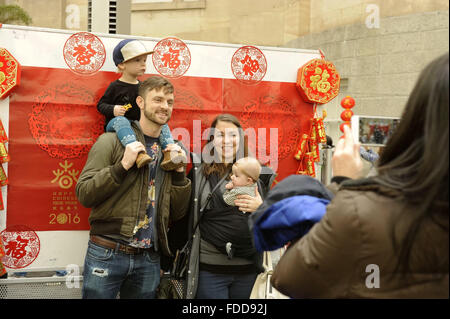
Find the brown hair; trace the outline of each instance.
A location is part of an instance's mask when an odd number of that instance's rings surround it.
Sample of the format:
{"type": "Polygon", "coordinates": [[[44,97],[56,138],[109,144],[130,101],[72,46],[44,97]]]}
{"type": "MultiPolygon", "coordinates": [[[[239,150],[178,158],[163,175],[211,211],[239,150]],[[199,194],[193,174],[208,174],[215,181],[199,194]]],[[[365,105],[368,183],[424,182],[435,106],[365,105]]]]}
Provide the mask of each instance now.
{"type": "Polygon", "coordinates": [[[158,91],[162,89],[163,89],[164,94],[173,93],[174,91],[174,87],[172,83],[168,80],[167,79],[160,76],[154,75],[156,76],[151,76],[149,77],[140,84],[139,89],[139,96],[140,96],[145,99],[145,97],[146,93],[155,89],[158,91]]]}
{"type": "MultiPolygon", "coordinates": [[[[213,121],[211,125],[211,129],[209,135],[208,143],[212,142],[214,138],[214,130],[216,127],[218,122],[221,121],[231,123],[237,127],[239,131],[239,145],[237,153],[233,163],[223,163],[220,161],[214,161],[211,163],[205,163],[203,166],[203,172],[206,177],[212,174],[216,174],[221,177],[228,171],[229,171],[232,165],[237,159],[248,156],[248,146],[244,134],[242,127],[238,119],[234,116],[230,114],[219,114],[213,121]]],[[[213,155],[214,149],[212,149],[210,155],[213,155]]]]}
{"type": "Polygon", "coordinates": [[[381,154],[378,166],[378,182],[399,192],[410,204],[415,205],[415,220],[410,227],[405,238],[401,240],[395,237],[395,227],[392,232],[393,244],[399,255],[399,263],[397,267],[406,273],[408,269],[411,252],[416,236],[423,221],[427,219],[433,219],[434,214],[448,214],[449,204],[449,66],[449,54],[447,53],[431,62],[421,73],[405,107],[400,123],[381,154]]]}

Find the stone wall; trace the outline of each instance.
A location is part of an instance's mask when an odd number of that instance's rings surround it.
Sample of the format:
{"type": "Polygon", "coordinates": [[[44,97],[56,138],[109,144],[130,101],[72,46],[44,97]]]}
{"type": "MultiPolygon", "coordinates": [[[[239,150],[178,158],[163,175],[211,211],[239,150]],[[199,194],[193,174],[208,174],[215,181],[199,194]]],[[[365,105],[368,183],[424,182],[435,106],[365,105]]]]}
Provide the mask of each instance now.
{"type": "Polygon", "coordinates": [[[449,10],[381,18],[379,28],[368,28],[364,23],[349,25],[301,37],[286,44],[287,47],[307,49],[321,49],[324,53],[326,59],[334,63],[342,78],[342,84],[340,94],[326,106],[328,117],[327,129],[335,141],[341,134],[337,127],[341,122],[334,122],[339,119],[342,109],[339,103],[344,96],[349,95],[355,98],[356,104],[353,110],[355,114],[379,116],[400,116],[409,95],[421,70],[433,59],[449,50],[449,10]]]}

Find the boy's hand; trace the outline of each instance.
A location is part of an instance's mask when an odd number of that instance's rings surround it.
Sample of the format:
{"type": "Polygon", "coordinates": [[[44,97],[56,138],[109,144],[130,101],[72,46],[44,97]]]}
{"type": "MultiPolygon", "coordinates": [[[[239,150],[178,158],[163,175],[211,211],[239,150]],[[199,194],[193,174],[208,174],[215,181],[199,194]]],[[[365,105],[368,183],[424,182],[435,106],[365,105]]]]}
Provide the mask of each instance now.
{"type": "Polygon", "coordinates": [[[114,108],[113,112],[115,117],[120,116],[124,116],[125,113],[127,109],[125,109],[123,105],[115,105],[114,108]]]}
{"type": "MultiPolygon", "coordinates": [[[[165,150],[162,151],[165,152],[171,152],[171,157],[173,158],[179,153],[181,153],[186,159],[186,154],[185,152],[179,145],[175,144],[168,144],[165,150]]],[[[181,167],[175,170],[177,172],[182,172],[184,171],[184,167],[181,167]]]]}

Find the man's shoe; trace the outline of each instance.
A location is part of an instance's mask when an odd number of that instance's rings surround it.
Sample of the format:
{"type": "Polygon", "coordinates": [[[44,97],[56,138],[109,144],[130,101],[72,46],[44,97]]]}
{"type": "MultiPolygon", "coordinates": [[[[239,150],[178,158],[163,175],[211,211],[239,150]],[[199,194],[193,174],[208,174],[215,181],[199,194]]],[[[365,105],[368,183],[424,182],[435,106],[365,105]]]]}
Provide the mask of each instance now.
{"type": "Polygon", "coordinates": [[[147,153],[143,152],[139,153],[136,160],[136,164],[138,168],[140,168],[144,166],[149,164],[152,160],[152,159],[147,153]]]}
{"type": "Polygon", "coordinates": [[[163,151],[164,156],[163,160],[160,165],[162,169],[166,171],[170,171],[175,170],[181,167],[185,167],[187,162],[186,156],[184,155],[182,151],[176,152],[177,153],[173,152],[168,151],[164,152],[163,151]],[[170,157],[173,156],[175,157],[170,157]]]}

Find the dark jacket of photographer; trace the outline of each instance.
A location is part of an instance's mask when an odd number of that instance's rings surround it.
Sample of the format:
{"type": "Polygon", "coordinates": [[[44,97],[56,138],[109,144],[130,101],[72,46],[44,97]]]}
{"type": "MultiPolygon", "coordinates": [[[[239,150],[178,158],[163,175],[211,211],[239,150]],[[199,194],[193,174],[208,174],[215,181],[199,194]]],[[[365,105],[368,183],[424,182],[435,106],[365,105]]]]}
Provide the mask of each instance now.
{"type": "Polygon", "coordinates": [[[395,225],[396,238],[403,238],[416,213],[415,207],[399,197],[396,191],[376,183],[370,178],[360,180],[348,180],[342,183],[332,202],[328,205],[326,214],[319,223],[315,224],[309,232],[297,242],[290,246],[275,268],[271,282],[277,290],[294,298],[449,298],[449,292],[449,247],[448,236],[449,218],[448,213],[437,213],[423,222],[412,247],[411,256],[408,265],[410,270],[406,274],[402,271],[397,270],[398,252],[394,247],[392,237],[395,225]]]}

